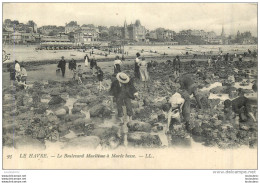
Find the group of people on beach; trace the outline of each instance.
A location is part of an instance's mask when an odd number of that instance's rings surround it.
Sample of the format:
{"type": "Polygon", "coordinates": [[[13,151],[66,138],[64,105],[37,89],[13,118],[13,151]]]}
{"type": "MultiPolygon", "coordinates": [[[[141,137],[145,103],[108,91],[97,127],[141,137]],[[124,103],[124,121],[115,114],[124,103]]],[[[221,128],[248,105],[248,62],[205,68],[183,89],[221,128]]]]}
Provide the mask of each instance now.
{"type": "Polygon", "coordinates": [[[229,53],[223,54],[223,51],[220,51],[218,55],[219,56],[212,56],[208,57],[208,65],[211,67],[212,66],[216,67],[220,62],[224,62],[226,65],[228,61],[232,61],[236,58],[238,58],[238,59],[240,63],[243,62],[243,58],[247,57],[248,56],[253,58],[254,60],[255,61],[257,57],[257,53],[255,49],[253,52],[249,49],[247,50],[249,51],[242,53],[244,54],[236,54],[238,53],[230,54],[229,53]]]}
{"type": "Polygon", "coordinates": [[[8,68],[10,75],[10,79],[12,82],[12,84],[17,83],[19,85],[20,85],[26,89],[28,88],[28,86],[26,82],[27,78],[27,72],[24,66],[24,64],[22,64],[20,65],[19,61],[15,60],[14,65],[12,64],[10,64],[8,68]]]}
{"type": "MultiPolygon", "coordinates": [[[[188,131],[192,131],[193,125],[190,119],[191,107],[191,97],[193,96],[197,104],[198,110],[204,109],[200,99],[199,90],[197,85],[195,81],[195,77],[199,76],[200,71],[198,70],[194,73],[182,73],[180,76],[181,70],[181,64],[180,57],[176,56],[172,61],[169,61],[172,66],[173,70],[174,79],[175,84],[171,86],[170,90],[171,94],[167,101],[163,109],[168,115],[168,123],[166,131],[167,132],[172,129],[173,124],[184,124],[187,130],[188,131]]],[[[152,62],[146,62],[144,57],[141,57],[140,53],[137,53],[136,56],[134,70],[134,75],[131,79],[128,74],[127,75],[128,71],[122,72],[121,67],[122,63],[117,56],[114,62],[114,75],[116,76],[116,80],[112,83],[110,91],[111,95],[114,97],[117,104],[118,116],[123,124],[124,122],[122,106],[126,106],[126,111],[127,121],[131,121],[133,113],[131,104],[131,100],[139,99],[138,92],[134,85],[136,80],[140,80],[144,82],[144,88],[148,87],[147,82],[149,78],[148,68],[154,65],[152,62]]],[[[240,88],[237,89],[238,97],[233,100],[227,100],[224,102],[225,120],[233,121],[230,118],[238,120],[240,122],[246,122],[251,120],[257,122],[250,108],[249,99],[244,96],[244,90],[240,88]]],[[[219,59],[219,61],[230,61],[229,54],[226,54],[223,58],[219,59]]],[[[196,67],[196,63],[193,59],[191,62],[191,67],[196,67]]],[[[209,62],[209,66],[211,66],[211,62],[209,62]]]]}
{"type": "MultiPolygon", "coordinates": [[[[145,58],[138,52],[135,59],[134,66],[134,74],[131,74],[129,70],[122,71],[121,67],[123,63],[119,56],[116,56],[112,66],[114,71],[111,78],[112,81],[109,92],[113,96],[117,106],[118,116],[121,122],[125,123],[124,116],[127,116],[126,122],[132,120],[133,112],[131,101],[140,98],[137,90],[134,84],[139,81],[143,82],[144,87],[144,91],[149,88],[148,82],[150,78],[148,70],[150,68],[156,69],[157,62],[153,61],[147,62],[145,58]],[[123,105],[126,107],[126,114],[124,115],[123,105]]],[[[167,104],[163,107],[163,111],[167,112],[168,116],[168,123],[166,131],[171,130],[173,123],[184,123],[187,130],[191,130],[192,128],[190,117],[191,96],[195,97],[198,109],[202,109],[202,105],[199,96],[199,89],[195,82],[194,78],[198,72],[194,73],[181,73],[181,64],[180,57],[176,56],[173,60],[169,60],[169,66],[172,67],[172,71],[175,79],[173,84],[170,89],[171,94],[167,98],[167,104]]],[[[87,53],[84,58],[84,63],[85,69],[81,64],[77,64],[73,58],[68,64],[69,64],[68,68],[73,72],[73,78],[71,78],[79,83],[77,84],[83,84],[83,74],[87,75],[88,71],[91,70],[93,77],[95,74],[99,84],[98,89],[101,91],[106,89],[102,83],[104,76],[103,70],[101,68],[98,64],[94,54],[89,57],[87,53]]],[[[243,92],[242,89],[239,89],[239,98],[232,101],[227,99],[224,103],[225,107],[225,114],[229,114],[233,113],[238,115],[241,122],[251,118],[255,119],[249,107],[248,101],[243,92]]],[[[20,65],[18,61],[15,61],[14,67],[10,67],[10,76],[11,80],[15,80],[26,87],[26,83],[27,73],[23,65],[20,65]]],[[[225,55],[220,55],[217,57],[208,57],[208,66],[216,65],[216,62],[225,61],[229,61],[232,59],[228,53],[225,55]]],[[[62,77],[65,77],[66,66],[66,62],[63,55],[57,66],[58,67],[57,72],[62,72],[62,77]]],[[[196,63],[193,59],[190,63],[190,68],[196,68],[196,63]]]]}
{"type": "MultiPolygon", "coordinates": [[[[148,72],[148,68],[156,67],[156,62],[147,62],[143,56],[142,58],[140,52],[136,53],[136,57],[134,65],[134,75],[126,74],[130,71],[126,71],[122,72],[121,67],[122,61],[117,57],[115,58],[114,65],[114,72],[115,80],[111,83],[110,93],[114,98],[117,104],[118,116],[121,122],[124,123],[123,105],[126,107],[126,122],[131,121],[133,113],[132,107],[131,100],[138,99],[140,98],[137,90],[134,85],[138,80],[144,82],[144,89],[148,88],[148,82],[150,78],[148,72]]],[[[169,130],[172,123],[171,119],[176,117],[176,111],[183,116],[187,129],[190,129],[190,105],[191,101],[190,96],[192,94],[194,95],[200,109],[202,106],[198,96],[198,89],[191,75],[186,75],[180,78],[180,59],[178,55],[172,62],[173,64],[173,72],[175,75],[183,90],[182,94],[180,94],[178,89],[174,86],[172,86],[171,91],[171,96],[168,102],[168,107],[163,108],[169,114],[168,119],[169,119],[167,131],[169,130]]],[[[180,115],[178,118],[180,123],[180,115]]]]}
{"type": "MultiPolygon", "coordinates": [[[[101,68],[97,65],[97,62],[94,55],[93,54],[91,60],[88,55],[87,53],[84,58],[84,62],[85,68],[89,68],[92,72],[92,75],[97,75],[97,78],[99,82],[99,89],[100,91],[105,88],[102,84],[103,78],[103,72],[101,68]]],[[[68,65],[69,71],[70,69],[73,74],[73,78],[71,78],[79,83],[77,84],[83,84],[82,80],[83,74],[87,72],[87,71],[88,70],[84,71],[84,67],[80,64],[77,65],[76,60],[72,59],[73,60],[69,61],[69,67],[68,65]]],[[[61,70],[62,74],[62,77],[65,77],[66,66],[66,62],[65,60],[63,55],[58,63],[56,71],[58,74],[61,70]]]]}

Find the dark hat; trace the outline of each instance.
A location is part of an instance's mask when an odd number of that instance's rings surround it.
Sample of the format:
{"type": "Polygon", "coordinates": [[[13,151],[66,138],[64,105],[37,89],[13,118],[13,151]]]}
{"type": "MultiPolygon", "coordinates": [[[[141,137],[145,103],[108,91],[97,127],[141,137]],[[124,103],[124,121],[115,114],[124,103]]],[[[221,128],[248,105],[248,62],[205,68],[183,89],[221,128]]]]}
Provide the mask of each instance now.
{"type": "Polygon", "coordinates": [[[140,55],[139,51],[138,53],[137,51],[136,56],[139,57],[140,55]]]}
{"type": "Polygon", "coordinates": [[[63,58],[64,58],[64,56],[60,57],[63,58]]]}

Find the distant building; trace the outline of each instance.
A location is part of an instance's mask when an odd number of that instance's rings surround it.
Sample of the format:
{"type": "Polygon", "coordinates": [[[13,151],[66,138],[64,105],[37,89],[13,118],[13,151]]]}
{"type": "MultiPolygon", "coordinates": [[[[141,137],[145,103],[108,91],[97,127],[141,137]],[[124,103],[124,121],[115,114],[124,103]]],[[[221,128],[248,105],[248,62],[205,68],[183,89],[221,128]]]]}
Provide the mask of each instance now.
{"type": "Polygon", "coordinates": [[[219,41],[219,39],[217,39],[217,36],[215,32],[213,31],[209,32],[207,32],[204,38],[204,41],[211,44],[214,43],[222,44],[222,41],[219,41]]]}
{"type": "Polygon", "coordinates": [[[63,26],[58,26],[58,27],[54,25],[46,25],[48,26],[43,26],[39,28],[38,27],[38,32],[44,35],[49,36],[53,36],[61,34],[59,33],[64,33],[65,31],[65,27],[63,26]]]}
{"type": "Polygon", "coordinates": [[[56,26],[49,25],[47,26],[43,26],[38,29],[41,34],[46,35],[47,35],[51,32],[56,29],[56,26]]]}
{"type": "Polygon", "coordinates": [[[20,22],[16,20],[12,21],[10,19],[6,19],[4,22],[3,27],[3,31],[6,32],[20,32],[33,33],[37,33],[37,24],[32,21],[33,20],[28,21],[28,23],[26,24],[22,23],[18,23],[20,22]]]}
{"type": "Polygon", "coordinates": [[[171,30],[167,30],[163,28],[159,28],[155,30],[157,39],[159,41],[173,41],[174,37],[176,34],[175,32],[171,30]]]}
{"type": "Polygon", "coordinates": [[[224,26],[222,26],[222,31],[220,36],[222,40],[222,44],[228,44],[229,42],[227,38],[224,30],[224,26]]]}
{"type": "Polygon", "coordinates": [[[97,42],[99,37],[99,32],[98,28],[86,27],[85,26],[75,31],[74,36],[74,40],[76,45],[89,45],[93,43],[93,42],[97,42]]]}
{"type": "Polygon", "coordinates": [[[112,39],[120,39],[124,38],[124,32],[122,31],[122,27],[116,26],[110,26],[108,31],[109,35],[112,39]]]}
{"type": "Polygon", "coordinates": [[[256,44],[255,40],[251,38],[244,38],[242,42],[242,44],[246,45],[251,44],[256,44]]]}
{"type": "Polygon", "coordinates": [[[209,45],[210,44],[213,44],[220,45],[218,44],[222,45],[223,43],[223,41],[221,37],[215,37],[217,38],[212,38],[208,40],[209,45]]]}
{"type": "Polygon", "coordinates": [[[67,24],[66,22],[65,29],[65,33],[75,32],[75,31],[80,29],[80,27],[77,23],[77,21],[72,21],[67,24]]]}
{"type": "Polygon", "coordinates": [[[30,20],[30,22],[29,20],[27,24],[32,30],[32,32],[37,33],[37,25],[34,21],[30,20]]]}
{"type": "Polygon", "coordinates": [[[210,42],[208,41],[212,40],[216,39],[217,36],[215,32],[214,31],[208,32],[203,31],[205,30],[192,30],[191,32],[190,30],[190,35],[194,36],[198,36],[202,38],[201,39],[207,42],[210,42]]]}
{"type": "Polygon", "coordinates": [[[29,44],[40,43],[40,39],[41,39],[40,35],[35,33],[22,33],[22,42],[25,44],[29,44]]]}
{"type": "Polygon", "coordinates": [[[183,30],[179,32],[179,35],[183,36],[187,36],[191,35],[192,31],[191,29],[187,30],[183,30]]]}
{"type": "Polygon", "coordinates": [[[41,47],[53,47],[68,46],[72,46],[72,44],[68,38],[68,36],[64,35],[60,36],[43,36],[41,39],[41,44],[40,42],[41,47]]]}
{"type": "Polygon", "coordinates": [[[199,30],[192,30],[191,33],[191,35],[196,36],[201,36],[201,31],[199,30]]]}
{"type": "Polygon", "coordinates": [[[152,31],[150,32],[149,33],[149,39],[155,40],[159,39],[158,38],[156,31],[152,31]]]}
{"type": "Polygon", "coordinates": [[[147,31],[146,30],[144,26],[142,26],[140,20],[136,20],[135,24],[133,24],[127,25],[126,21],[124,22],[124,26],[122,30],[123,39],[134,41],[140,42],[138,41],[140,41],[144,42],[145,40],[145,36],[147,31]]]}
{"type": "Polygon", "coordinates": [[[216,38],[217,36],[215,32],[213,31],[209,32],[207,32],[207,38],[212,39],[216,38]]]}
{"type": "Polygon", "coordinates": [[[3,44],[30,44],[39,43],[40,41],[40,35],[35,33],[18,32],[3,32],[2,36],[3,44]]]}
{"type": "Polygon", "coordinates": [[[16,32],[3,32],[2,38],[3,42],[3,44],[18,44],[22,43],[22,33],[16,32]]]}

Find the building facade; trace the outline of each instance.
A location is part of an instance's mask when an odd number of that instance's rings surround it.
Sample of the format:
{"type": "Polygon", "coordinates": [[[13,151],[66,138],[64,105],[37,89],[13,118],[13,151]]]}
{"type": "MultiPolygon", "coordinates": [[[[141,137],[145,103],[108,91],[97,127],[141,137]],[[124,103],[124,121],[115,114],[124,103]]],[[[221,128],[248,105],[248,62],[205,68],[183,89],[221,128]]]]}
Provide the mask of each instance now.
{"type": "Polygon", "coordinates": [[[145,36],[147,31],[146,30],[144,26],[142,26],[140,20],[136,20],[135,24],[133,24],[127,25],[126,21],[124,22],[124,26],[122,30],[123,39],[134,41],[140,42],[144,42],[145,40],[145,36]]]}
{"type": "Polygon", "coordinates": [[[3,44],[30,44],[39,43],[41,38],[40,35],[41,34],[34,33],[18,32],[3,32],[2,36],[3,44]]]}
{"type": "Polygon", "coordinates": [[[74,36],[74,40],[76,45],[89,45],[93,43],[93,42],[97,42],[99,37],[99,33],[97,29],[96,28],[82,27],[80,28],[82,29],[75,31],[74,36]]]}
{"type": "Polygon", "coordinates": [[[67,34],[71,32],[74,32],[80,29],[80,27],[77,23],[77,21],[72,21],[67,24],[66,22],[65,27],[65,33],[67,34]]]}

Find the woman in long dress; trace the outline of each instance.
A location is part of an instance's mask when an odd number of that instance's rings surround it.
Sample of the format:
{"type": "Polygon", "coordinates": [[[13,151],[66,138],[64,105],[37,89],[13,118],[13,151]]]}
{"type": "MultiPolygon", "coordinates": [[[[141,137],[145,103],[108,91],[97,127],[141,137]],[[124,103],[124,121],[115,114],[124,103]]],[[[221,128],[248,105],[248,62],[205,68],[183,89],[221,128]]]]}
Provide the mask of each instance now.
{"type": "Polygon", "coordinates": [[[135,66],[134,70],[135,74],[135,77],[140,79],[139,63],[141,61],[139,59],[141,55],[140,55],[139,51],[137,54],[136,52],[136,57],[137,55],[135,62],[135,66]]]}
{"type": "Polygon", "coordinates": [[[141,79],[144,83],[144,88],[148,88],[148,84],[147,83],[149,79],[149,75],[147,69],[148,64],[145,60],[145,58],[142,58],[142,62],[141,60],[138,65],[139,65],[139,70],[141,78],[141,79]]]}
{"type": "Polygon", "coordinates": [[[85,67],[89,68],[90,59],[89,58],[87,54],[86,55],[84,58],[85,62],[85,67]]]}

